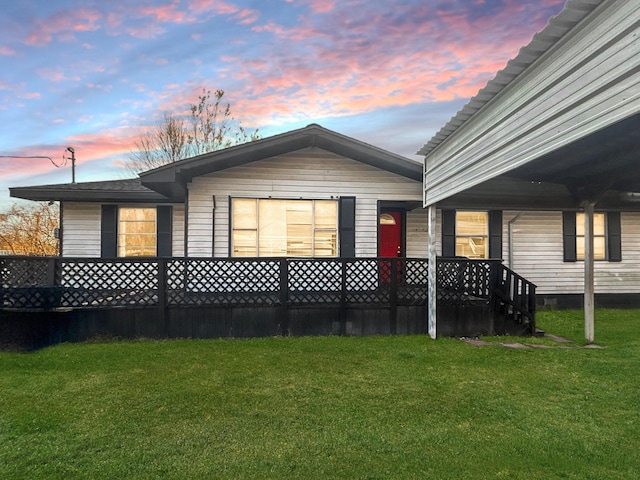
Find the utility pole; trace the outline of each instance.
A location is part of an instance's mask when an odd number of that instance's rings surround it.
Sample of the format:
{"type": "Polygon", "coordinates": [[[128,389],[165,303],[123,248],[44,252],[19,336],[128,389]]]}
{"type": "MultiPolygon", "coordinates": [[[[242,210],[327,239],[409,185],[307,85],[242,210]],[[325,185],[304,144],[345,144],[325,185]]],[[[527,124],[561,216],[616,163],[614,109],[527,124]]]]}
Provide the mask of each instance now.
{"type": "Polygon", "coordinates": [[[67,149],[65,149],[71,153],[71,159],[72,177],[72,184],[75,184],[75,151],[73,147],[67,147],[67,149]]]}
{"type": "MultiPolygon", "coordinates": [[[[63,155],[63,161],[60,165],[55,162],[51,157],[47,156],[29,156],[7,155],[0,155],[0,158],[8,158],[31,159],[47,159],[57,168],[65,166],[67,158],[63,155]]],[[[71,153],[72,180],[72,183],[76,183],[75,180],[75,152],[74,148],[69,146],[65,150],[71,153]]]]}

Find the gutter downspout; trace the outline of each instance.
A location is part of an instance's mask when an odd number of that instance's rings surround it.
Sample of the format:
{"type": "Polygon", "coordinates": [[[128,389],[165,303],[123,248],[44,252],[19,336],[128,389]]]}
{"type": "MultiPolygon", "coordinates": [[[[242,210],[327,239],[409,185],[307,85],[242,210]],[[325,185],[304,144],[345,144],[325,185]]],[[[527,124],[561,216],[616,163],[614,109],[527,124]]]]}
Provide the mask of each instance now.
{"type": "Polygon", "coordinates": [[[508,250],[509,258],[508,263],[509,269],[513,271],[513,225],[527,212],[523,211],[512,218],[508,223],[508,243],[509,241],[508,250]]]}

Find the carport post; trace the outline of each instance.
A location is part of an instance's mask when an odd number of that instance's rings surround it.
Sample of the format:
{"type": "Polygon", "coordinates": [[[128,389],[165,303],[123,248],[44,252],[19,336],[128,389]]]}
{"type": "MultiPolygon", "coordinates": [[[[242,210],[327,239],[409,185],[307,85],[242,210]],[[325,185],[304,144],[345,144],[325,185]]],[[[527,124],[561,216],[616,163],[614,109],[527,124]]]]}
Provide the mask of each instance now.
{"type": "Polygon", "coordinates": [[[587,201],[584,205],[584,253],[584,303],[585,335],[586,341],[589,345],[594,342],[594,319],[595,313],[594,308],[595,304],[594,285],[594,209],[595,203],[587,201]]]}
{"type": "Polygon", "coordinates": [[[431,338],[436,339],[437,316],[436,314],[437,290],[437,265],[436,242],[436,204],[428,205],[428,293],[428,333],[431,338]]]}

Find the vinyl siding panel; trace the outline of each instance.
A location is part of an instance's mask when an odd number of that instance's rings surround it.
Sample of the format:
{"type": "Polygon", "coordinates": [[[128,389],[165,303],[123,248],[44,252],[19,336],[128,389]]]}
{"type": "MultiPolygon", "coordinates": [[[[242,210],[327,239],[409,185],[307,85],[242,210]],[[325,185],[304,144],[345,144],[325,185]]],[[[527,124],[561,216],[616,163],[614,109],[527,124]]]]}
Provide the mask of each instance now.
{"type": "MultiPolygon", "coordinates": [[[[525,212],[513,225],[513,268],[516,272],[534,283],[538,286],[537,292],[541,294],[557,294],[580,293],[584,292],[584,265],[581,261],[563,262],[562,221],[562,212],[525,212]]],[[[640,262],[640,213],[621,213],[622,240],[622,262],[595,261],[595,293],[640,293],[640,270],[636,267],[640,262]]],[[[508,222],[520,212],[504,212],[504,223],[503,240],[506,265],[509,261],[508,254],[508,222]]]]}
{"type": "MultiPolygon", "coordinates": [[[[213,254],[217,257],[229,257],[229,197],[270,198],[336,199],[342,196],[356,196],[356,256],[377,256],[377,217],[378,201],[420,201],[422,193],[421,183],[317,148],[311,147],[302,150],[195,178],[189,186],[189,219],[188,223],[189,256],[204,257],[212,255],[212,219],[214,214],[213,199],[215,195],[215,241],[213,254]]],[[[412,245],[417,245],[418,239],[411,239],[412,245]]],[[[417,237],[417,231],[411,235],[417,237]]]]}
{"type": "Polygon", "coordinates": [[[100,257],[101,237],[100,238],[101,222],[101,205],[90,203],[69,203],[65,202],[63,206],[62,230],[63,238],[63,248],[62,255],[66,257],[100,257]]]}
{"type": "Polygon", "coordinates": [[[184,256],[184,205],[173,205],[172,246],[172,255],[178,257],[184,256]]]}
{"type": "Polygon", "coordinates": [[[639,33],[640,3],[635,0],[620,0],[606,3],[606,7],[579,24],[536,62],[430,153],[426,157],[425,203],[431,204],[523,165],[544,154],[562,147],[640,111],[640,48],[639,33]]]}
{"type": "Polygon", "coordinates": [[[428,225],[427,210],[421,208],[406,212],[406,256],[412,258],[426,258],[428,254],[428,225]]]}

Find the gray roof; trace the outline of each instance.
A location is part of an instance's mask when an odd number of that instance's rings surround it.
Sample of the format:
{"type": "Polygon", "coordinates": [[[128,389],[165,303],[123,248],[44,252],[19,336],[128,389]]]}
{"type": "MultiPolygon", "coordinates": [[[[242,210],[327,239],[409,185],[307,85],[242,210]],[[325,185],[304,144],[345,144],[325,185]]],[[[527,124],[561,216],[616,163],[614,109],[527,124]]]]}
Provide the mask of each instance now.
{"type": "Polygon", "coordinates": [[[324,128],[316,124],[312,124],[303,128],[225,149],[178,161],[140,174],[142,184],[173,199],[180,200],[184,198],[187,184],[192,178],[256,161],[310,147],[315,147],[421,182],[422,178],[422,165],[418,162],[355,139],[324,128]]]}
{"type": "Polygon", "coordinates": [[[306,148],[315,147],[421,182],[422,178],[422,165],[418,162],[324,128],[318,125],[312,124],[306,127],[270,137],[174,162],[140,174],[140,178],[111,181],[10,188],[10,196],[40,201],[133,202],[179,202],[184,201],[187,183],[195,177],[306,148]]]}
{"type": "Polygon", "coordinates": [[[100,202],[169,202],[166,197],[142,185],[139,178],[106,181],[74,183],[10,188],[10,196],[38,201],[77,201],[100,202]]]}
{"type": "Polygon", "coordinates": [[[519,54],[507,63],[504,69],[499,71],[493,79],[483,88],[420,149],[417,154],[426,156],[443,142],[477,112],[497,96],[514,80],[523,72],[536,62],[561,38],[606,0],[568,0],[563,10],[556,16],[551,18],[548,24],[543,30],[536,34],[528,45],[520,49],[519,54]]]}

